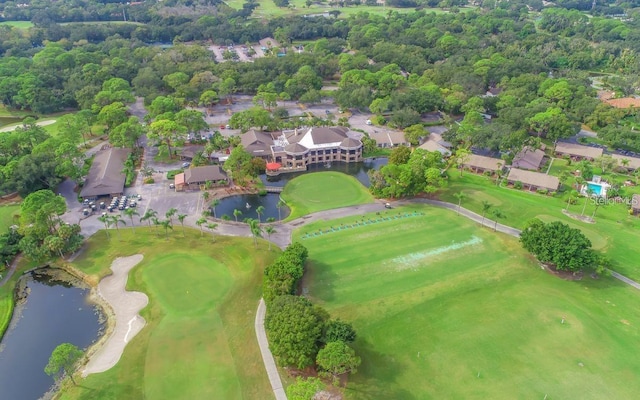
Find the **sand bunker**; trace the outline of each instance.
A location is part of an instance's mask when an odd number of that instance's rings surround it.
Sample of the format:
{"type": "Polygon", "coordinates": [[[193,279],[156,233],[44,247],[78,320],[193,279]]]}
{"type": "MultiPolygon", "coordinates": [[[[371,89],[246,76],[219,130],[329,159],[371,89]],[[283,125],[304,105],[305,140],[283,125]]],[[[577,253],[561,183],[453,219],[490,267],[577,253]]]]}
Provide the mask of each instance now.
{"type": "Polygon", "coordinates": [[[128,342],[139,333],[147,322],[137,313],[148,304],[148,298],[144,293],[125,291],[129,271],[144,259],[142,255],[133,255],[133,256],[117,258],[111,265],[112,275],[108,276],[101,280],[98,286],[98,293],[112,308],[115,314],[115,328],[103,346],[90,359],[82,373],[83,378],[92,373],[104,372],[117,364],[128,342]]]}

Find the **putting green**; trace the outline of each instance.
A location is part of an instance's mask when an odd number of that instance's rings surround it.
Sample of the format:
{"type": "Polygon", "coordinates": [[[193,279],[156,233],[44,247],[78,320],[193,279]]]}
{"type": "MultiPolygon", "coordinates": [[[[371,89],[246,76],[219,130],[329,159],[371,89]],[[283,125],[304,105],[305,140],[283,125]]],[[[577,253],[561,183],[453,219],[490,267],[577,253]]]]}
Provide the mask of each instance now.
{"type": "Polygon", "coordinates": [[[636,306],[640,298],[638,291],[609,278],[594,280],[588,277],[575,282],[561,280],[540,269],[514,238],[495,233],[449,211],[425,206],[413,206],[365,216],[365,220],[378,220],[398,213],[411,215],[354,227],[354,217],[336,221],[314,223],[295,232],[294,236],[309,249],[309,273],[304,276],[303,288],[315,302],[324,307],[334,316],[353,322],[358,334],[354,347],[364,360],[359,372],[350,378],[346,394],[349,399],[394,399],[545,398],[634,398],[639,390],[640,361],[631,350],[640,338],[640,311],[636,306]],[[415,210],[426,215],[414,215],[415,210]]]}
{"type": "Polygon", "coordinates": [[[363,185],[354,177],[338,172],[319,172],[302,175],[287,183],[281,196],[291,210],[291,215],[286,219],[291,220],[314,212],[355,205],[374,202],[373,197],[363,185]]]}
{"type": "Polygon", "coordinates": [[[253,327],[257,304],[260,297],[263,268],[277,256],[277,251],[269,252],[266,243],[260,242],[257,250],[251,239],[218,236],[213,243],[211,236],[192,229],[185,229],[185,238],[180,231],[173,232],[167,240],[163,235],[158,237],[153,229],[141,228],[134,231],[120,228],[120,233],[113,232],[109,241],[102,231],[91,237],[87,248],[75,263],[78,268],[94,276],[104,276],[111,260],[120,255],[141,253],[146,258],[130,272],[127,289],[144,292],[149,298],[149,304],[140,314],[148,321],[146,326],[127,346],[118,364],[106,372],[89,376],[78,386],[66,386],[60,398],[69,399],[143,398],[148,399],[261,399],[271,397],[271,388],[262,362],[253,327]]]}

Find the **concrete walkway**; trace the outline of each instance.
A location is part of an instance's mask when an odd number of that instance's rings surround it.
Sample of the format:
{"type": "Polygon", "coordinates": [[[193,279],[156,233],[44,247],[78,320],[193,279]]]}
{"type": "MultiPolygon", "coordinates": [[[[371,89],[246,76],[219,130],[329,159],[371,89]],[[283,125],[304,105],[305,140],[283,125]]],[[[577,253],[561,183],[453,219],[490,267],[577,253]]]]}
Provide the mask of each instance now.
{"type": "Polygon", "coordinates": [[[279,372],[272,354],[270,350],[264,326],[264,321],[266,313],[266,306],[264,300],[260,299],[256,315],[255,324],[255,329],[256,335],[267,374],[275,396],[276,400],[287,400],[287,397],[283,387],[279,372]]]}

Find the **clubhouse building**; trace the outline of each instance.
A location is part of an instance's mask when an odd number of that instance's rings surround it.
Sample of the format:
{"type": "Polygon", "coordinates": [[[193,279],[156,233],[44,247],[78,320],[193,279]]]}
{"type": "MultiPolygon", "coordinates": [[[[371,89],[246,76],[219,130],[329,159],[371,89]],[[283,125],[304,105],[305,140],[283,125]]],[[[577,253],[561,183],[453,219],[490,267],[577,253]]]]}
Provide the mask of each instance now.
{"type": "Polygon", "coordinates": [[[130,149],[120,148],[109,148],[109,149],[98,152],[94,158],[86,180],[80,193],[80,197],[87,200],[94,200],[100,197],[115,196],[120,196],[124,193],[124,189],[126,177],[123,171],[124,165],[130,153],[130,149]]]}
{"type": "Polygon", "coordinates": [[[267,163],[267,175],[274,175],[288,172],[305,171],[310,164],[329,164],[333,162],[343,162],[350,163],[362,161],[363,144],[360,140],[349,134],[349,128],[339,126],[337,127],[314,127],[276,133],[268,133],[251,130],[242,135],[241,144],[252,156],[263,158],[267,163]]]}

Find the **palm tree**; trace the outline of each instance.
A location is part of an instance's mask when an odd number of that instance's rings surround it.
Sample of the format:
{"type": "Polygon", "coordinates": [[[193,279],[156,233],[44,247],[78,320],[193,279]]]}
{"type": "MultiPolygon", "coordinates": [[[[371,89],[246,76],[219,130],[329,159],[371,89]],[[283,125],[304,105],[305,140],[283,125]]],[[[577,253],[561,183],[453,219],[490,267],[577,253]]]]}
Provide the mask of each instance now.
{"type": "Polygon", "coordinates": [[[459,200],[457,209],[457,213],[458,215],[460,214],[461,202],[466,199],[467,195],[462,192],[457,192],[459,193],[455,193],[454,196],[455,197],[459,200]]]}
{"type": "Polygon", "coordinates": [[[111,220],[108,215],[104,214],[97,219],[105,225],[105,231],[107,235],[107,238],[110,239],[110,236],[108,231],[109,227],[111,224],[111,220]]]}
{"type": "Polygon", "coordinates": [[[569,206],[573,201],[575,197],[579,194],[576,190],[572,190],[569,194],[569,199],[568,197],[567,205],[565,209],[565,211],[568,211],[569,206]]]}
{"type": "Polygon", "coordinates": [[[61,237],[57,236],[49,236],[45,239],[44,243],[51,252],[54,252],[59,254],[62,260],[64,260],[64,257],[62,251],[65,246],[65,242],[61,237]]]}
{"type": "Polygon", "coordinates": [[[156,211],[152,209],[149,209],[145,212],[144,216],[140,218],[140,222],[147,221],[148,221],[149,227],[151,227],[152,219],[156,217],[157,217],[157,211],[156,211]]]}
{"type": "Polygon", "coordinates": [[[123,220],[120,216],[121,215],[113,215],[109,217],[111,220],[112,224],[116,227],[118,234],[118,236],[120,236],[119,231],[119,224],[126,225],[126,221],[123,220]]]}
{"type": "Polygon", "coordinates": [[[213,232],[216,228],[217,230],[218,224],[216,223],[208,223],[207,226],[208,229],[212,231],[212,242],[215,242],[215,234],[213,234],[213,232]]]}
{"type": "Polygon", "coordinates": [[[257,249],[257,239],[258,237],[262,237],[262,229],[260,225],[258,220],[254,219],[247,219],[246,221],[250,228],[252,235],[254,239],[254,244],[257,249]]]}
{"type": "Polygon", "coordinates": [[[242,215],[242,212],[238,209],[234,209],[233,214],[235,218],[235,221],[238,222],[238,217],[242,215]]]}
{"type": "Polygon", "coordinates": [[[276,221],[277,220],[273,217],[268,217],[266,220],[267,223],[272,223],[276,221]]]}
{"type": "Polygon", "coordinates": [[[256,212],[258,216],[258,222],[261,223],[261,215],[264,213],[265,209],[262,205],[261,205],[256,208],[256,212]]]}
{"type": "Polygon", "coordinates": [[[269,251],[271,251],[271,245],[270,236],[276,232],[275,228],[273,226],[269,225],[264,230],[268,237],[269,243],[269,251]]]}
{"type": "Polygon", "coordinates": [[[165,215],[168,219],[170,224],[173,225],[172,218],[177,212],[178,210],[175,208],[170,208],[166,213],[165,215]]]}
{"type": "MultiPolygon", "coordinates": [[[[139,213],[133,208],[128,208],[124,210],[124,214],[128,216],[131,220],[132,225],[131,226],[132,230],[134,227],[133,215],[138,216],[139,216],[139,213]]],[[[135,230],[133,230],[134,234],[135,236],[135,230]]]]}
{"type": "Polygon", "coordinates": [[[182,226],[183,237],[185,237],[184,224],[184,220],[187,216],[187,214],[178,214],[178,219],[182,226]]]}
{"type": "Polygon", "coordinates": [[[216,213],[216,207],[220,204],[220,200],[218,199],[214,199],[211,204],[214,218],[217,218],[216,213]]]}
{"type": "Polygon", "coordinates": [[[587,204],[589,200],[592,196],[594,194],[593,190],[588,187],[587,186],[586,192],[586,196],[585,201],[581,214],[581,216],[583,216],[586,209],[587,204]]]}
{"type": "Polygon", "coordinates": [[[203,236],[203,232],[202,225],[206,223],[207,221],[207,219],[203,217],[201,217],[196,221],[196,225],[200,227],[201,232],[201,236],[203,236]]]}
{"type": "Polygon", "coordinates": [[[161,224],[159,219],[155,217],[153,217],[152,220],[153,223],[156,228],[156,234],[159,238],[160,234],[159,231],[159,227],[161,224]]]}
{"type": "Polygon", "coordinates": [[[204,201],[203,208],[207,207],[206,206],[206,204],[210,197],[210,193],[207,191],[206,191],[202,193],[202,196],[204,201]]]}
{"type": "Polygon", "coordinates": [[[281,209],[285,204],[285,202],[281,199],[279,199],[278,204],[277,202],[276,206],[278,210],[278,219],[281,220],[282,220],[281,215],[281,209]]]}
{"type": "Polygon", "coordinates": [[[491,212],[492,215],[495,219],[494,227],[494,231],[497,231],[497,227],[498,219],[501,219],[506,217],[506,216],[500,209],[496,208],[494,208],[491,212]]]}
{"type": "Polygon", "coordinates": [[[159,222],[165,230],[166,237],[167,239],[169,238],[168,234],[168,230],[171,229],[173,230],[173,228],[172,224],[170,220],[164,220],[159,222]]]}
{"type": "Polygon", "coordinates": [[[492,204],[485,200],[483,201],[482,202],[482,221],[481,225],[484,226],[484,222],[486,213],[492,206],[492,204]]]}

